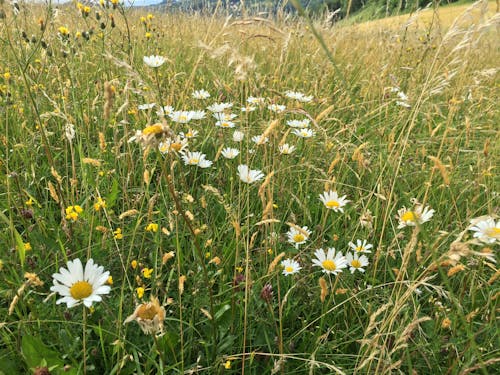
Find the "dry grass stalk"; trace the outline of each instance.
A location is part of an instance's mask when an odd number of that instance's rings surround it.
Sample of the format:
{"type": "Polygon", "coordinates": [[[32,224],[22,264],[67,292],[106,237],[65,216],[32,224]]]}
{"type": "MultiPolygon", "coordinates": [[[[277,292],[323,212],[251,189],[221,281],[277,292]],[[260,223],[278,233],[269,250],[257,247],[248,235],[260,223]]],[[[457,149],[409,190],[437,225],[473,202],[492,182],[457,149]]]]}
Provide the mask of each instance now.
{"type": "Polygon", "coordinates": [[[269,265],[267,274],[269,275],[269,274],[273,273],[277,265],[280,261],[285,255],[285,252],[281,252],[280,254],[275,257],[273,261],[269,265]]]}

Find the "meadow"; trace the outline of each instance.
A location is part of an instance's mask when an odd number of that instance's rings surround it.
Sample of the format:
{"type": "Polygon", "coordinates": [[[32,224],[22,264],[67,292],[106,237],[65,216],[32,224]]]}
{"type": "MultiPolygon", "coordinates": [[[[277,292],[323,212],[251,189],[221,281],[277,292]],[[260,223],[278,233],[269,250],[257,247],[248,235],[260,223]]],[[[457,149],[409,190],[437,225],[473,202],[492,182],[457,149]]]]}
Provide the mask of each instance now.
{"type": "Polygon", "coordinates": [[[499,272],[496,261],[500,239],[499,194],[499,17],[494,2],[483,1],[456,7],[453,16],[440,17],[437,9],[358,25],[281,12],[235,18],[222,9],[212,14],[148,13],[148,9],[130,9],[113,0],[90,6],[76,2],[56,7],[0,2],[0,40],[0,374],[491,374],[500,372],[498,324],[499,272]]]}

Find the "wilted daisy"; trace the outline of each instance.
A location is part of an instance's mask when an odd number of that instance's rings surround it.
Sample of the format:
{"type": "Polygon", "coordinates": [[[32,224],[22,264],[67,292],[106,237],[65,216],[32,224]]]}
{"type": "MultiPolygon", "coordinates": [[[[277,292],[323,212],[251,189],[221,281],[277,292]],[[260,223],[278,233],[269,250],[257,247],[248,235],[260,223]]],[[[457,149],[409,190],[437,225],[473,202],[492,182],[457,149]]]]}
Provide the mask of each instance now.
{"type": "Polygon", "coordinates": [[[215,103],[207,107],[208,110],[215,113],[219,112],[223,112],[228,109],[232,107],[234,105],[231,103],[215,103]]]}
{"type": "Polygon", "coordinates": [[[414,210],[410,210],[404,207],[398,210],[398,219],[399,221],[398,230],[407,226],[413,226],[420,225],[430,220],[434,214],[435,210],[431,209],[427,206],[425,207],[422,205],[417,203],[414,210]]]}
{"type": "Polygon", "coordinates": [[[137,130],[134,136],[132,136],[127,142],[136,142],[141,144],[145,148],[157,145],[162,136],[171,132],[170,128],[166,124],[157,123],[156,124],[150,125],[141,130],[137,130]]]}
{"type": "Polygon", "coordinates": [[[294,128],[305,128],[309,126],[310,122],[311,121],[307,118],[305,118],[301,120],[289,120],[287,121],[287,125],[294,128]]]}
{"type": "Polygon", "coordinates": [[[171,106],[164,106],[162,107],[155,113],[159,116],[164,116],[169,115],[174,112],[174,108],[171,106]]]}
{"type": "Polygon", "coordinates": [[[290,91],[286,91],[285,94],[288,98],[296,100],[302,102],[309,102],[314,98],[311,96],[304,96],[306,95],[300,92],[290,91]]]}
{"type": "Polygon", "coordinates": [[[269,140],[269,138],[262,135],[256,135],[257,136],[253,136],[251,139],[255,144],[259,145],[267,143],[269,140]]]}
{"type": "Polygon", "coordinates": [[[139,325],[142,330],[145,334],[161,334],[163,331],[163,327],[165,316],[165,311],[164,307],[159,304],[159,300],[155,297],[151,297],[151,301],[147,303],[143,303],[137,306],[133,314],[126,318],[124,324],[128,323],[135,320],[139,325]]]}
{"type": "Polygon", "coordinates": [[[192,94],[192,97],[195,99],[206,99],[210,97],[210,93],[207,91],[203,89],[199,90],[195,90],[192,94]]]}
{"type": "Polygon", "coordinates": [[[319,196],[320,199],[326,207],[326,208],[334,210],[336,212],[344,212],[343,207],[350,201],[346,199],[345,200],[346,196],[339,197],[337,192],[335,191],[329,190],[331,191],[325,192],[319,196]]]}
{"type": "Polygon", "coordinates": [[[93,259],[89,259],[86,264],[84,269],[79,258],[74,260],[67,262],[67,268],[60,267],[59,272],[52,275],[54,285],[49,289],[64,297],[57,300],[56,304],[66,303],[68,308],[73,307],[82,303],[87,307],[91,307],[94,302],[100,302],[102,299],[101,295],[108,294],[111,289],[109,285],[105,285],[109,276],[109,271],[104,272],[104,268],[94,263],[93,259]]]}
{"type": "Polygon", "coordinates": [[[221,121],[230,121],[237,117],[237,115],[232,113],[216,112],[217,113],[213,113],[213,116],[216,120],[221,121]]]}
{"type": "Polygon", "coordinates": [[[239,150],[234,148],[231,148],[227,147],[229,148],[224,148],[221,152],[222,156],[226,158],[227,159],[233,159],[237,156],[239,155],[239,150]]]}
{"type": "Polygon", "coordinates": [[[239,165],[238,168],[238,175],[241,180],[242,181],[249,184],[253,183],[260,180],[265,177],[261,170],[250,170],[247,165],[239,165]]]}
{"type": "Polygon", "coordinates": [[[471,224],[469,230],[476,232],[473,234],[474,238],[478,238],[482,242],[486,243],[491,244],[495,243],[496,241],[500,241],[500,220],[496,221],[491,217],[487,216],[470,220],[471,224]]]}
{"type": "Polygon", "coordinates": [[[286,234],[288,239],[288,242],[292,244],[298,249],[300,245],[304,244],[309,238],[312,232],[309,230],[307,226],[305,226],[301,228],[292,226],[286,234]]]}
{"type": "Polygon", "coordinates": [[[186,166],[187,165],[193,165],[197,166],[201,168],[206,168],[210,167],[213,163],[212,161],[206,159],[206,155],[201,153],[202,152],[194,152],[186,151],[182,154],[182,158],[186,166]]]}
{"type": "Polygon", "coordinates": [[[346,256],[346,260],[350,269],[351,273],[353,273],[356,271],[365,272],[364,267],[365,267],[369,264],[369,260],[368,259],[365,255],[361,255],[361,256],[357,253],[351,254],[353,253],[347,253],[346,256]]]}
{"type": "Polygon", "coordinates": [[[244,138],[244,133],[240,131],[236,130],[233,134],[233,138],[232,136],[234,142],[241,142],[244,138]]]}
{"type": "Polygon", "coordinates": [[[138,110],[148,110],[154,108],[154,106],[157,104],[155,103],[148,103],[144,104],[138,105],[138,110]]]}
{"type": "Polygon", "coordinates": [[[352,249],[357,253],[371,253],[371,249],[370,251],[369,249],[373,248],[373,245],[367,243],[367,239],[362,241],[358,239],[355,245],[353,242],[349,242],[348,244],[351,249],[352,249]]]}
{"type": "Polygon", "coordinates": [[[217,121],[215,125],[218,127],[227,128],[233,128],[235,127],[235,123],[231,121],[225,120],[221,120],[223,121],[217,121]]]}
{"type": "Polygon", "coordinates": [[[170,137],[168,138],[164,141],[159,143],[158,147],[159,151],[163,154],[166,154],[170,152],[179,153],[183,152],[187,147],[188,145],[188,139],[186,138],[182,138],[179,136],[175,136],[177,137],[170,137]]]}
{"type": "Polygon", "coordinates": [[[284,112],[287,106],[283,105],[272,104],[268,106],[268,109],[273,112],[280,113],[284,112]]]}
{"type": "Polygon", "coordinates": [[[192,119],[193,113],[190,111],[174,111],[168,115],[172,121],[179,123],[187,123],[192,119]]]}
{"type": "Polygon", "coordinates": [[[315,133],[312,129],[306,128],[302,128],[300,129],[295,129],[291,132],[294,134],[300,137],[305,138],[309,138],[315,135],[315,133]]]}
{"type": "Polygon", "coordinates": [[[281,265],[283,268],[282,274],[286,276],[294,274],[299,272],[302,268],[297,261],[296,261],[292,259],[286,259],[281,262],[281,265]]]}
{"type": "Polygon", "coordinates": [[[337,275],[338,273],[342,272],[342,269],[347,267],[347,261],[341,252],[336,253],[335,248],[328,248],[327,252],[321,248],[315,251],[316,259],[312,259],[313,266],[317,266],[321,267],[323,272],[325,273],[337,275]]]}
{"type": "Polygon", "coordinates": [[[144,56],[143,58],[143,62],[148,66],[154,68],[160,67],[162,65],[166,62],[166,59],[162,56],[154,55],[150,55],[152,56],[144,56]]]}
{"type": "Polygon", "coordinates": [[[263,104],[265,102],[265,98],[261,97],[255,97],[251,96],[247,98],[247,103],[257,105],[263,104]]]}
{"type": "Polygon", "coordinates": [[[288,155],[290,155],[296,148],[294,145],[290,146],[290,145],[286,143],[282,145],[281,145],[278,147],[281,154],[288,155]]]}

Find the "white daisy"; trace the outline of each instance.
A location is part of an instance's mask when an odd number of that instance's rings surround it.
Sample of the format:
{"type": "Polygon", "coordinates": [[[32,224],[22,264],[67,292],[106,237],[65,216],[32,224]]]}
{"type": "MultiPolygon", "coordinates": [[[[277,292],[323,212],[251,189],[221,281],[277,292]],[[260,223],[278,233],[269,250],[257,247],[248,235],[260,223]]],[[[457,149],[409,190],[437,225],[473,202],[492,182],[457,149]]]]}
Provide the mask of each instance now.
{"type": "Polygon", "coordinates": [[[158,146],[159,151],[163,154],[168,154],[169,152],[180,153],[181,153],[187,148],[188,144],[188,139],[186,138],[182,138],[181,136],[177,136],[174,138],[168,138],[164,141],[160,142],[158,146]]]}
{"type": "Polygon", "coordinates": [[[315,133],[312,129],[306,128],[302,128],[300,129],[295,129],[291,132],[294,134],[300,137],[305,138],[309,138],[315,135],[315,133]]]}
{"type": "Polygon", "coordinates": [[[186,133],[180,132],[179,134],[181,138],[185,138],[189,139],[194,138],[198,135],[199,132],[197,130],[189,129],[186,133]]]}
{"type": "Polygon", "coordinates": [[[163,106],[163,107],[159,109],[156,113],[157,115],[161,117],[161,116],[165,116],[170,114],[174,112],[174,108],[171,106],[163,106]]]}
{"type": "Polygon", "coordinates": [[[312,232],[309,230],[307,226],[305,226],[301,228],[299,227],[290,227],[289,231],[286,234],[288,238],[288,242],[292,244],[298,249],[300,245],[304,244],[309,238],[312,232]]]}
{"type": "Polygon", "coordinates": [[[346,199],[345,200],[346,196],[339,197],[337,192],[331,190],[320,195],[320,199],[326,207],[326,208],[334,210],[336,212],[343,212],[343,207],[350,201],[346,199]]]}
{"type": "Polygon", "coordinates": [[[289,91],[285,92],[285,94],[288,98],[296,100],[302,102],[308,102],[312,101],[313,97],[311,96],[307,96],[300,92],[289,91]]]}
{"type": "Polygon", "coordinates": [[[148,66],[153,68],[157,68],[164,64],[166,61],[166,59],[162,56],[154,55],[150,55],[152,56],[144,56],[143,58],[143,62],[148,66]]]}
{"type": "Polygon", "coordinates": [[[280,153],[285,155],[289,155],[295,151],[296,147],[292,145],[291,147],[290,145],[286,143],[284,144],[279,146],[279,149],[280,153]]]}
{"type": "Polygon", "coordinates": [[[221,121],[217,121],[215,125],[218,127],[227,128],[233,128],[235,127],[235,123],[231,121],[223,120],[221,121]]]}
{"type": "Polygon", "coordinates": [[[253,136],[251,139],[255,144],[260,145],[267,143],[269,140],[269,138],[267,137],[263,137],[263,135],[255,135],[257,136],[253,136]]]}
{"type": "Polygon", "coordinates": [[[174,111],[168,115],[172,121],[179,123],[187,123],[192,119],[193,113],[190,111],[174,111]]]}
{"type": "Polygon", "coordinates": [[[291,275],[292,275],[299,272],[302,268],[297,261],[296,261],[292,259],[284,259],[286,260],[281,261],[281,265],[283,268],[282,274],[286,276],[291,275]]]}
{"type": "Polygon", "coordinates": [[[469,228],[469,230],[476,232],[472,235],[476,238],[485,243],[492,244],[500,240],[500,219],[496,222],[492,217],[486,216],[488,217],[477,218],[471,220],[471,225],[469,228]]]}
{"type": "Polygon", "coordinates": [[[194,120],[200,120],[205,118],[206,116],[206,115],[205,111],[189,111],[191,114],[191,119],[194,120]]]}
{"type": "Polygon", "coordinates": [[[355,245],[353,242],[349,242],[348,244],[351,249],[352,249],[357,253],[371,253],[371,249],[370,251],[369,249],[373,248],[373,245],[367,243],[367,239],[362,241],[358,239],[355,245]]]}
{"type": "Polygon", "coordinates": [[[202,152],[194,152],[186,151],[182,154],[182,158],[184,161],[185,165],[194,165],[203,168],[207,168],[211,166],[212,165],[212,161],[206,159],[206,155],[201,153],[202,152]]]}
{"type": "Polygon", "coordinates": [[[342,269],[347,267],[347,261],[341,252],[336,253],[335,248],[328,248],[327,252],[321,248],[315,251],[316,259],[312,259],[313,266],[317,266],[321,267],[324,273],[337,275],[338,273],[342,272],[342,269]]]}
{"type": "Polygon", "coordinates": [[[283,105],[272,104],[268,106],[268,108],[269,110],[277,113],[281,113],[285,111],[286,107],[287,106],[283,105]]]}
{"type": "Polygon", "coordinates": [[[49,289],[64,297],[57,300],[56,304],[66,303],[68,308],[70,308],[82,303],[87,307],[91,307],[94,302],[100,302],[102,299],[101,295],[107,294],[111,291],[111,286],[105,285],[109,277],[109,271],[104,272],[104,268],[93,263],[93,259],[89,259],[86,264],[84,269],[79,258],[74,260],[67,262],[67,268],[60,267],[59,272],[52,275],[54,285],[49,289]]]}
{"type": "Polygon", "coordinates": [[[207,91],[203,89],[199,90],[195,90],[192,94],[192,97],[195,99],[206,99],[210,97],[210,93],[207,91]]]}
{"type": "Polygon", "coordinates": [[[228,159],[233,159],[237,156],[239,155],[239,150],[234,148],[231,148],[227,147],[229,148],[224,148],[221,152],[222,156],[228,159]]]}
{"type": "Polygon", "coordinates": [[[255,97],[251,96],[247,98],[247,103],[257,105],[263,104],[265,102],[265,98],[261,97],[255,97]]]}
{"type": "Polygon", "coordinates": [[[347,253],[346,256],[346,260],[350,268],[351,273],[353,273],[357,270],[363,273],[365,272],[364,267],[366,267],[369,263],[369,262],[368,258],[364,255],[359,256],[358,252],[353,254],[351,253],[347,253]]]}
{"type": "Polygon", "coordinates": [[[138,105],[138,110],[148,110],[153,108],[156,104],[157,103],[148,103],[144,104],[138,105]]]}
{"type": "Polygon", "coordinates": [[[260,180],[265,177],[261,170],[250,170],[247,165],[239,165],[238,168],[238,175],[243,182],[250,184],[260,180]]]}
{"type": "Polygon", "coordinates": [[[242,141],[244,137],[244,133],[240,131],[236,130],[233,134],[233,138],[232,136],[234,142],[240,142],[242,141]]]}
{"type": "Polygon", "coordinates": [[[217,113],[213,113],[213,116],[216,120],[221,121],[230,121],[237,117],[237,115],[236,114],[220,112],[215,112],[217,113]]]}
{"type": "Polygon", "coordinates": [[[227,109],[231,108],[234,105],[231,103],[215,103],[207,107],[208,110],[215,113],[218,112],[223,112],[227,109]]]}
{"type": "Polygon", "coordinates": [[[309,126],[310,122],[311,121],[307,118],[305,118],[301,120],[289,120],[287,121],[287,125],[294,128],[306,128],[309,126]]]}
{"type": "Polygon", "coordinates": [[[256,110],[257,109],[256,107],[251,105],[246,105],[248,106],[242,107],[240,108],[241,112],[252,112],[256,110]]]}
{"type": "Polygon", "coordinates": [[[416,204],[415,208],[414,210],[410,210],[404,207],[398,210],[398,215],[397,217],[399,221],[398,230],[407,226],[414,226],[423,224],[431,219],[435,211],[434,209],[430,209],[427,205],[426,207],[420,204],[416,204]]]}

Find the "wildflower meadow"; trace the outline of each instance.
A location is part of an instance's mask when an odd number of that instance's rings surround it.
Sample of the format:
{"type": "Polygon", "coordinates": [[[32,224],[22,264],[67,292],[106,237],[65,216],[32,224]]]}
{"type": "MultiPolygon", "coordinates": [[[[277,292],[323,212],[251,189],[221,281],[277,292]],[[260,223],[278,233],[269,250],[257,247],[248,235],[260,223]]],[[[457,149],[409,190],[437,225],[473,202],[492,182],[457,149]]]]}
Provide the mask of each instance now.
{"type": "Polygon", "coordinates": [[[436,4],[397,17],[361,22],[348,18],[333,23],[333,14],[308,12],[298,0],[278,2],[268,12],[226,6],[219,0],[213,10],[184,11],[158,7],[131,7],[119,0],[51,3],[0,0],[0,375],[33,374],[489,374],[500,373],[498,322],[500,217],[498,168],[500,164],[499,109],[500,14],[494,1],[467,2],[441,7],[436,4]]]}

